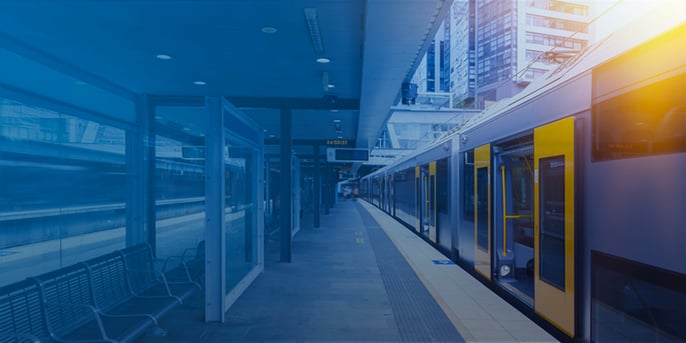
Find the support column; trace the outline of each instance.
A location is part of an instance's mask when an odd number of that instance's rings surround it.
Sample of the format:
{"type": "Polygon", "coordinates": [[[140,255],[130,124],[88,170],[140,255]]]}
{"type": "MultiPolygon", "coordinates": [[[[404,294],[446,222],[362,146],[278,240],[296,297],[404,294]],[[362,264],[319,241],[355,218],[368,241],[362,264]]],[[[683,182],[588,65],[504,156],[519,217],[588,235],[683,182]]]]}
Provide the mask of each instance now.
{"type": "Polygon", "coordinates": [[[206,152],[205,156],[206,180],[205,184],[206,200],[205,231],[206,253],[205,264],[206,268],[205,279],[205,322],[224,322],[225,316],[224,301],[226,292],[225,225],[224,210],[225,206],[224,135],[221,97],[206,97],[205,107],[207,122],[205,140],[206,152]]]}
{"type": "Polygon", "coordinates": [[[126,219],[126,246],[132,246],[146,241],[148,199],[153,196],[149,192],[146,186],[150,181],[149,176],[151,172],[147,161],[155,156],[150,156],[151,150],[149,146],[148,138],[150,134],[149,129],[149,123],[153,115],[148,96],[144,95],[136,98],[136,125],[131,128],[126,136],[126,151],[129,185],[127,194],[126,219]]]}
{"type": "Polygon", "coordinates": [[[291,261],[291,255],[292,209],[292,144],[291,140],[292,112],[290,108],[282,108],[280,114],[281,131],[280,162],[280,245],[280,261],[290,263],[291,261]]]}
{"type": "Polygon", "coordinates": [[[313,147],[314,157],[314,194],[314,228],[320,228],[320,207],[321,183],[319,153],[319,145],[315,144],[313,147]]]}
{"type": "MultiPolygon", "coordinates": [[[[329,215],[330,203],[330,199],[329,194],[331,190],[329,173],[328,172],[328,168],[323,168],[325,169],[324,176],[324,182],[323,180],[324,185],[323,190],[324,194],[322,196],[324,208],[324,213],[325,215],[329,215]]],[[[328,166],[328,164],[325,165],[328,166]]]]}

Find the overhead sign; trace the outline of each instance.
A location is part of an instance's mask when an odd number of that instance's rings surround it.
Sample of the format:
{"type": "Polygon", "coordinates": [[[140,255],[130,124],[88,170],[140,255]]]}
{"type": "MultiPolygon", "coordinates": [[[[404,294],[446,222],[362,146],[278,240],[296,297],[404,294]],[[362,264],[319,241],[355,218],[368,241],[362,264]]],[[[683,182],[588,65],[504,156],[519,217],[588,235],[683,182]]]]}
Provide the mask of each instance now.
{"type": "Polygon", "coordinates": [[[369,160],[369,149],[341,148],[327,148],[327,162],[365,162],[369,160]]]}

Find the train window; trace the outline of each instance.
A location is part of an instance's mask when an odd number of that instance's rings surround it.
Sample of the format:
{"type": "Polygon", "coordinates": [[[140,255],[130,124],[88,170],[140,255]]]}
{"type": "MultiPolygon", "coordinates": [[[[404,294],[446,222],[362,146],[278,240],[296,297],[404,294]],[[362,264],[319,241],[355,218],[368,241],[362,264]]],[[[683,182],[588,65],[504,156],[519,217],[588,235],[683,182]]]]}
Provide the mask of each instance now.
{"type": "Polygon", "coordinates": [[[594,251],[591,255],[592,271],[592,291],[591,334],[594,342],[681,342],[686,341],[686,327],[682,324],[686,316],[686,275],[594,251]]]}
{"type": "Polygon", "coordinates": [[[686,152],[686,84],[686,74],[682,74],[594,104],[593,109],[593,160],[609,160],[679,152],[686,152]]]}
{"type": "Polygon", "coordinates": [[[565,170],[564,155],[546,158],[540,159],[540,231],[539,235],[540,257],[540,279],[564,291],[565,285],[565,170]]]}
{"type": "Polygon", "coordinates": [[[479,248],[487,251],[489,246],[488,231],[489,222],[488,193],[488,167],[482,167],[477,169],[477,205],[478,221],[477,236],[478,234],[477,243],[479,248]]]}

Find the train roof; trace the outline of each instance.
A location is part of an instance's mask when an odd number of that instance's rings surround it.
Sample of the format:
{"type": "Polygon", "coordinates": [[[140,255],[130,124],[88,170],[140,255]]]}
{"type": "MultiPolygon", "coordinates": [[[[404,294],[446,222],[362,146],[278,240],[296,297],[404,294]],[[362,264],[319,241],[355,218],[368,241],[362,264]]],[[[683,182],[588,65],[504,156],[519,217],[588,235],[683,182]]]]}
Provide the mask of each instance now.
{"type": "Polygon", "coordinates": [[[466,122],[455,134],[460,134],[471,130],[483,123],[496,118],[530,99],[546,92],[575,77],[591,70],[596,67],[637,47],[673,29],[686,23],[686,1],[680,0],[668,0],[658,7],[590,46],[580,53],[531,83],[522,91],[513,97],[501,100],[492,105],[466,122]]]}

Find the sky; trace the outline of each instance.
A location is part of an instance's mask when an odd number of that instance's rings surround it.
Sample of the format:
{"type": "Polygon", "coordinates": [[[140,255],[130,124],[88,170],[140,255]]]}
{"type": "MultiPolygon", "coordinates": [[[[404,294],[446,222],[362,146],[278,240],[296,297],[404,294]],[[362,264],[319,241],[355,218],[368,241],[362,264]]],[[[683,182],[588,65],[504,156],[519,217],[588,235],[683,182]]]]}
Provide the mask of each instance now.
{"type": "Polygon", "coordinates": [[[668,6],[670,2],[675,1],[686,1],[686,0],[595,0],[596,10],[596,16],[602,13],[616,3],[618,3],[617,6],[601,17],[596,22],[596,41],[601,39],[611,33],[639,17],[643,14],[658,6],[668,6]]]}

